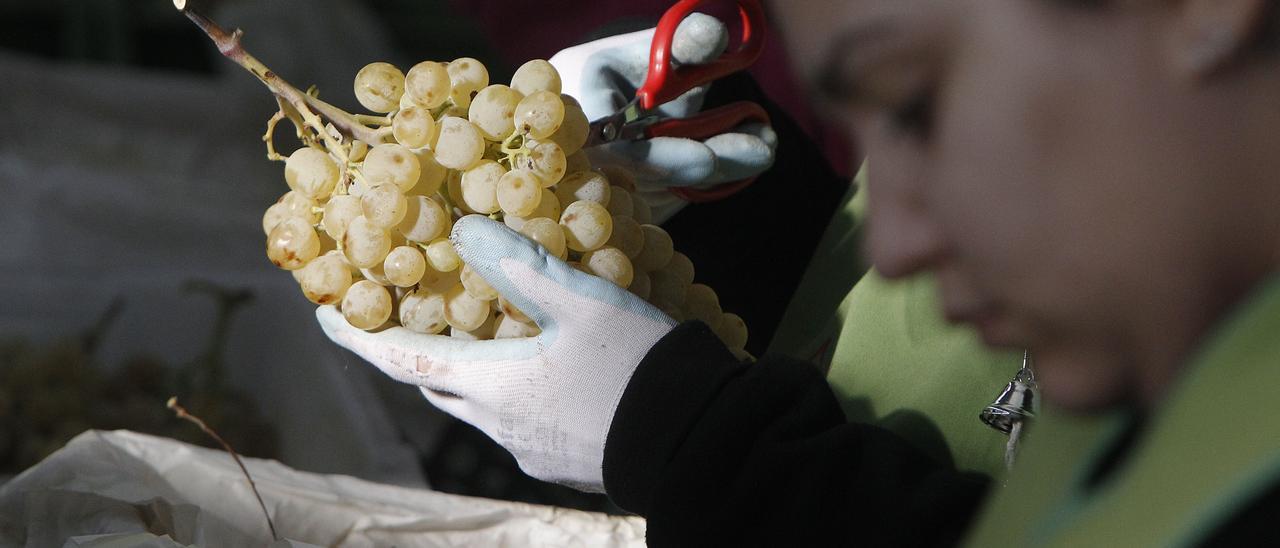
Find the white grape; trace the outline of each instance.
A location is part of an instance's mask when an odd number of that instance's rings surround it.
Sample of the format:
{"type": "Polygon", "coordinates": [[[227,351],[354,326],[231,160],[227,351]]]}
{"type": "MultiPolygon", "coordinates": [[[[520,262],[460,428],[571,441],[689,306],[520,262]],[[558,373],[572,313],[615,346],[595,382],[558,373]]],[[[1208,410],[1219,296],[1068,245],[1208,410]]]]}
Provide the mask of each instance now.
{"type": "Polygon", "coordinates": [[[634,260],[640,253],[644,245],[645,237],[640,225],[634,218],[614,214],[612,218],[613,226],[610,237],[606,245],[620,249],[630,258],[634,260]]]}
{"type": "Polygon", "coordinates": [[[514,120],[516,109],[523,97],[520,93],[505,85],[497,84],[486,87],[477,94],[472,101],[468,114],[468,118],[479,130],[484,137],[491,141],[502,141],[512,134],[515,128],[514,120]]]}
{"type": "Polygon", "coordinates": [[[336,162],[325,152],[316,148],[304,147],[291,154],[286,161],[285,172],[285,179],[290,188],[313,200],[320,200],[327,199],[337,185],[340,175],[340,171],[336,162]]]}
{"type": "Polygon", "coordinates": [[[482,158],[485,148],[485,144],[483,136],[477,128],[467,120],[453,116],[446,116],[439,121],[439,136],[436,143],[434,153],[436,161],[441,165],[451,169],[460,170],[465,170],[476,164],[482,158]]]}
{"type": "Polygon", "coordinates": [[[550,141],[542,142],[533,141],[525,145],[531,148],[530,152],[520,157],[520,167],[531,171],[538,177],[543,188],[549,188],[561,181],[566,172],[566,157],[560,145],[550,141]]]}
{"type": "Polygon", "coordinates": [[[524,312],[520,310],[500,295],[497,300],[497,309],[506,316],[510,317],[518,321],[526,323],[534,323],[524,312]]]}
{"type": "Polygon", "coordinates": [[[618,165],[604,165],[597,168],[600,172],[604,173],[609,180],[611,185],[620,187],[632,193],[636,192],[635,180],[628,169],[618,165]]]}
{"type": "Polygon", "coordinates": [[[599,171],[584,171],[567,175],[555,188],[556,195],[561,203],[570,203],[581,200],[585,200],[595,202],[606,207],[611,197],[611,186],[607,177],[599,171]]]}
{"type": "Polygon", "coordinates": [[[656,270],[665,266],[671,259],[674,252],[672,239],[666,231],[660,227],[649,224],[642,224],[641,228],[644,236],[644,243],[640,252],[633,261],[636,268],[646,272],[656,270]]]}
{"type": "Polygon", "coordinates": [[[650,272],[651,286],[651,297],[655,300],[660,300],[676,304],[681,304],[685,302],[687,292],[692,280],[685,280],[678,266],[673,267],[674,257],[672,261],[662,268],[650,272]]]}
{"type": "Polygon", "coordinates": [[[376,226],[385,229],[389,229],[397,225],[405,218],[407,210],[407,200],[395,184],[379,184],[360,197],[363,216],[376,226]]]}
{"type": "Polygon", "coordinates": [[[392,123],[393,136],[399,144],[414,149],[433,146],[438,133],[435,120],[426,108],[417,106],[409,106],[400,110],[393,118],[392,123]]]}
{"type": "Polygon", "coordinates": [[[474,58],[464,57],[450,62],[447,66],[447,71],[450,77],[452,90],[450,97],[454,104],[464,109],[470,105],[473,96],[480,90],[489,85],[489,74],[484,64],[474,58]]]}
{"type": "Polygon", "coordinates": [[[387,277],[385,273],[383,263],[379,263],[369,267],[359,269],[360,274],[365,279],[385,287],[394,287],[394,284],[387,277]]]}
{"type": "Polygon", "coordinates": [[[634,211],[633,206],[632,194],[623,187],[612,184],[612,179],[610,179],[611,185],[609,201],[607,207],[611,214],[630,217],[634,211]]]}
{"type": "Polygon", "coordinates": [[[592,169],[591,163],[584,150],[580,150],[570,153],[566,148],[566,174],[571,174],[592,169]]]}
{"type": "Polygon", "coordinates": [[[428,292],[443,294],[456,285],[460,284],[460,267],[447,272],[442,272],[432,267],[428,266],[418,284],[420,289],[428,292]]]}
{"type": "Polygon", "coordinates": [[[319,214],[315,212],[316,202],[296,191],[291,190],[285,194],[274,204],[267,209],[263,217],[263,224],[264,234],[269,234],[271,229],[284,219],[294,217],[302,219],[312,225],[319,221],[319,214]]]}
{"type": "Polygon", "coordinates": [[[563,120],[559,128],[549,138],[560,145],[566,154],[570,155],[581,150],[589,136],[590,122],[580,106],[576,104],[570,104],[566,99],[569,95],[560,95],[564,106],[563,120]]]}
{"type": "Polygon", "coordinates": [[[540,334],[541,330],[534,324],[520,321],[513,317],[504,315],[497,322],[493,337],[495,339],[525,338],[534,337],[540,334]]]}
{"type": "Polygon", "coordinates": [[[399,319],[402,326],[418,333],[431,334],[438,334],[448,326],[444,313],[445,300],[443,293],[435,293],[419,289],[408,293],[401,299],[399,309],[399,319]]]}
{"type": "Polygon", "coordinates": [[[561,79],[555,67],[545,60],[535,59],[525,63],[518,68],[514,74],[510,86],[525,95],[543,91],[559,95],[561,91],[561,79]]]}
{"type": "Polygon", "coordinates": [[[434,108],[444,103],[450,96],[452,89],[450,78],[446,65],[443,63],[431,61],[424,61],[410,68],[405,77],[405,93],[416,103],[428,109],[434,108]]]}
{"type": "Polygon", "coordinates": [[[516,105],[514,117],[514,125],[517,131],[535,139],[543,139],[549,137],[559,129],[562,123],[564,114],[564,107],[558,94],[547,91],[539,91],[526,96],[516,105]]]}
{"type": "Polygon", "coordinates": [[[297,271],[299,275],[298,280],[305,297],[313,303],[321,305],[332,304],[341,300],[352,283],[352,277],[351,268],[340,255],[326,254],[311,261],[305,266],[297,271]]]}
{"type": "Polygon", "coordinates": [[[468,293],[473,297],[482,301],[491,301],[497,298],[499,294],[481,275],[476,272],[468,265],[463,264],[460,274],[460,279],[462,284],[468,293]]]}
{"type": "Polygon", "coordinates": [[[632,205],[633,209],[632,216],[635,220],[642,224],[652,224],[652,212],[651,208],[641,193],[632,193],[632,205]]]}
{"type": "Polygon", "coordinates": [[[322,221],[325,233],[335,240],[342,240],[348,226],[353,219],[363,214],[360,198],[349,195],[339,195],[332,198],[325,204],[322,221]]]}
{"type": "Polygon", "coordinates": [[[508,172],[502,165],[493,160],[483,160],[464,173],[461,180],[461,201],[472,211],[483,214],[489,214],[497,212],[501,208],[497,195],[498,182],[508,172]]]}
{"type": "Polygon", "coordinates": [[[484,320],[478,328],[469,331],[465,331],[451,326],[449,336],[455,338],[463,340],[487,340],[492,339],[496,329],[497,313],[491,310],[486,315],[484,320]]]}
{"type": "Polygon", "coordinates": [[[502,211],[506,214],[518,216],[525,216],[531,214],[536,208],[542,195],[541,182],[533,172],[523,169],[515,169],[506,173],[499,179],[496,189],[496,197],[502,211]]]}
{"type": "Polygon", "coordinates": [[[641,271],[635,271],[633,268],[633,278],[632,283],[628,286],[628,290],[642,299],[648,299],[651,292],[651,281],[648,274],[641,271]]]}
{"type": "Polygon", "coordinates": [[[387,231],[361,215],[356,217],[349,223],[342,240],[345,255],[351,264],[358,268],[368,268],[376,265],[380,265],[392,246],[392,241],[387,231]]]}
{"type": "Polygon", "coordinates": [[[264,233],[269,235],[272,229],[285,219],[296,217],[291,210],[289,205],[277,202],[268,207],[263,216],[262,221],[262,226],[264,233]]]}
{"type": "Polygon", "coordinates": [[[429,242],[446,233],[450,226],[451,222],[450,216],[436,200],[423,196],[410,196],[406,202],[406,214],[403,220],[398,224],[397,229],[407,240],[418,242],[429,242]]]}
{"type": "Polygon", "coordinates": [[[612,228],[612,219],[607,210],[598,203],[584,199],[568,204],[561,216],[560,223],[565,233],[567,246],[574,251],[589,251],[599,248],[607,242],[611,234],[612,228]]]}
{"type": "Polygon", "coordinates": [[[418,159],[420,167],[420,175],[417,183],[405,194],[429,196],[439,191],[447,176],[449,170],[437,163],[432,152],[428,149],[422,149],[414,153],[418,159]]]}
{"type": "Polygon", "coordinates": [[[459,284],[450,289],[444,294],[445,306],[445,319],[450,326],[462,331],[473,331],[481,327],[491,315],[489,302],[477,299],[468,292],[463,285],[459,284]]]}
{"type": "Polygon", "coordinates": [[[389,112],[396,109],[404,92],[405,78],[403,73],[393,65],[383,62],[375,62],[367,65],[358,72],[354,80],[354,89],[357,100],[363,106],[371,111],[381,113],[389,112]]]}
{"type": "Polygon", "coordinates": [[[267,254],[270,261],[276,266],[286,270],[295,270],[302,267],[317,256],[320,252],[321,244],[317,234],[313,227],[303,219],[292,217],[282,221],[275,226],[267,237],[267,254]]]}
{"type": "Polygon", "coordinates": [[[633,280],[634,270],[631,262],[625,254],[616,248],[608,247],[603,247],[586,253],[582,256],[581,263],[587,271],[594,275],[607,280],[623,288],[629,287],[633,280]]]}
{"type": "Polygon", "coordinates": [[[350,286],[342,300],[341,308],[343,315],[352,326],[365,330],[371,330],[380,326],[388,320],[392,311],[392,302],[391,295],[386,288],[367,280],[360,280],[350,286]]]}
{"type": "Polygon", "coordinates": [[[527,220],[517,231],[547,249],[548,254],[563,259],[567,253],[565,235],[564,231],[556,221],[548,218],[537,217],[527,220]]]}
{"type": "Polygon", "coordinates": [[[421,168],[417,156],[405,146],[394,143],[384,143],[373,147],[368,153],[362,164],[361,171],[370,186],[389,183],[395,185],[401,192],[405,192],[413,188],[417,183],[421,174],[421,168]]]}
{"type": "Polygon", "coordinates": [[[683,309],[687,318],[699,320],[710,326],[714,327],[718,321],[722,312],[719,302],[718,297],[712,289],[704,284],[695,283],[688,288],[683,309]]]}
{"type": "Polygon", "coordinates": [[[348,153],[348,162],[361,162],[370,148],[366,142],[359,140],[355,140],[351,143],[351,147],[348,153]]]}
{"type": "Polygon", "coordinates": [[[558,220],[561,212],[559,201],[551,191],[547,189],[542,189],[540,198],[537,206],[533,212],[526,216],[504,215],[503,222],[510,228],[514,230],[520,231],[524,224],[535,218],[545,218],[553,221],[558,220]]]}
{"type": "Polygon", "coordinates": [[[446,188],[446,192],[451,203],[464,214],[476,213],[468,207],[463,199],[462,183],[462,179],[464,172],[453,170],[448,170],[446,188]]]}
{"type": "Polygon", "coordinates": [[[383,272],[389,282],[398,287],[410,287],[418,283],[425,273],[427,265],[424,256],[418,248],[411,246],[400,246],[390,250],[383,263],[383,272]]]}
{"type": "Polygon", "coordinates": [[[440,238],[427,245],[424,251],[429,264],[434,269],[441,272],[450,272],[458,270],[463,263],[452,244],[447,238],[440,238]]]}
{"type": "Polygon", "coordinates": [[[740,316],[732,313],[723,313],[718,320],[711,326],[714,332],[729,349],[743,349],[748,339],[748,332],[746,324],[740,316]]]}
{"type": "Polygon", "coordinates": [[[299,192],[291,190],[280,197],[276,202],[288,206],[291,216],[295,216],[303,219],[313,224],[319,221],[319,214],[316,210],[317,202],[299,192]]]}

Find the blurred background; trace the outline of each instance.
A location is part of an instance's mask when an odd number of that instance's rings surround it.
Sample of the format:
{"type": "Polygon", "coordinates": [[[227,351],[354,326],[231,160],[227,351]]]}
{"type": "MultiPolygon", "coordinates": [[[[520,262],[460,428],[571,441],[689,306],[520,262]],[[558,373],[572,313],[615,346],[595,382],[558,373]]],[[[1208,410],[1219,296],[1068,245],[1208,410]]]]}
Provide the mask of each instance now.
{"type": "MultiPolygon", "coordinates": [[[[528,479],[509,455],[475,430],[434,410],[413,387],[398,385],[325,339],[291,276],[270,266],[263,251],[262,212],[286,191],[281,164],[267,161],[260,136],[276,104],[255,79],[218,55],[211,43],[166,0],[74,0],[0,2],[0,197],[0,479],[20,473],[85,429],[131,429],[210,446],[211,441],[163,407],[171,394],[209,422],[244,455],[277,459],[293,468],[455,493],[613,512],[607,500],[528,479]]],[[[405,69],[418,61],[475,57],[488,64],[492,82],[505,82],[518,64],[594,38],[652,26],[671,2],[664,0],[571,0],[540,2],[485,0],[226,0],[207,3],[215,21],[245,30],[244,47],[299,88],[315,83],[326,100],[354,111],[350,79],[366,63],[385,59],[405,69]]],[[[780,41],[774,39],[752,72],[771,99],[787,108],[811,136],[829,144],[837,170],[848,173],[843,146],[810,113],[792,79],[780,41]]]]}

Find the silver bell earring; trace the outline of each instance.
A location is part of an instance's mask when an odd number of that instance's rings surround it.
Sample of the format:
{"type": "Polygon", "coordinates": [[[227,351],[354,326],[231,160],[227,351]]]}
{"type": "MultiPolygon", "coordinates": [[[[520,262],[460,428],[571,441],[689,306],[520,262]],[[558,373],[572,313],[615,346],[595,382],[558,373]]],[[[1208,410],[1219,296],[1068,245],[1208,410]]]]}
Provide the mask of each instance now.
{"type": "Polygon", "coordinates": [[[1008,435],[1009,439],[1006,448],[1005,461],[1006,467],[1011,467],[1016,457],[1018,446],[1025,423],[1035,416],[1038,400],[1036,396],[1037,387],[1028,350],[1024,351],[1024,355],[1021,367],[1014,377],[1006,386],[999,396],[979,414],[979,418],[987,425],[1008,435]]]}

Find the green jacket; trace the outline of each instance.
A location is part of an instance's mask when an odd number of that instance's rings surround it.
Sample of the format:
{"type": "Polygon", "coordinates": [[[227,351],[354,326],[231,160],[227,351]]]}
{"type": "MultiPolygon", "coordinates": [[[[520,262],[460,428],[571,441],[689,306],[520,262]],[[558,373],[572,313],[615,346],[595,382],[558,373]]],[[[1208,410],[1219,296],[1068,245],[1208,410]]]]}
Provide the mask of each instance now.
{"type": "Polygon", "coordinates": [[[1266,489],[1274,489],[1280,477],[1280,400],[1275,394],[1280,385],[1280,277],[1264,285],[1256,295],[1225,322],[1191,362],[1178,385],[1146,421],[1143,434],[1105,484],[1086,490],[1084,482],[1130,419],[1124,412],[1091,419],[1072,419],[1047,411],[1029,429],[1026,445],[1005,487],[993,497],[968,542],[974,546],[1181,546],[1197,544],[1266,489]]]}
{"type": "Polygon", "coordinates": [[[1020,366],[1021,353],[995,353],[985,350],[970,330],[945,324],[941,317],[934,284],[928,276],[890,283],[868,268],[860,243],[865,207],[865,175],[860,175],[834,216],[772,342],[769,351],[809,361],[828,371],[828,379],[849,420],[878,424],[899,434],[941,462],[953,463],[958,469],[984,472],[994,477],[1002,474],[1006,436],[980,422],[977,414],[1000,393],[1020,366]]]}

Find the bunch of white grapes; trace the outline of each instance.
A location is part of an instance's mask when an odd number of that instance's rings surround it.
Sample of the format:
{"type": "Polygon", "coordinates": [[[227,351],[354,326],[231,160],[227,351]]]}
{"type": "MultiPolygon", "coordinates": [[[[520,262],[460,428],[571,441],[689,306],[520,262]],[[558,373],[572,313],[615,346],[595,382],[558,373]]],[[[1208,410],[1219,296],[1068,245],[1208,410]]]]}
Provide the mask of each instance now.
{"type": "Polygon", "coordinates": [[[544,59],[527,62],[516,71],[510,85],[490,84],[487,68],[473,57],[444,62],[424,61],[405,72],[379,61],[361,68],[353,82],[358,103],[376,114],[357,118],[375,129],[382,142],[353,141],[335,151],[319,140],[292,153],[286,158],[285,179],[291,190],[266,210],[263,220],[268,258],[276,265],[293,273],[307,299],[318,304],[337,304],[350,325],[369,331],[392,321],[419,333],[478,339],[536,336],[540,329],[462,261],[447,238],[453,222],[465,214],[482,214],[501,221],[583,272],[601,277],[644,298],[677,320],[698,319],[709,325],[730,348],[742,350],[748,330],[739,315],[723,312],[713,289],[694,281],[694,267],[688,257],[674,250],[671,236],[651,222],[651,212],[625,171],[615,168],[593,169],[582,149],[590,124],[576,100],[562,93],[558,71],[544,59]]]}

